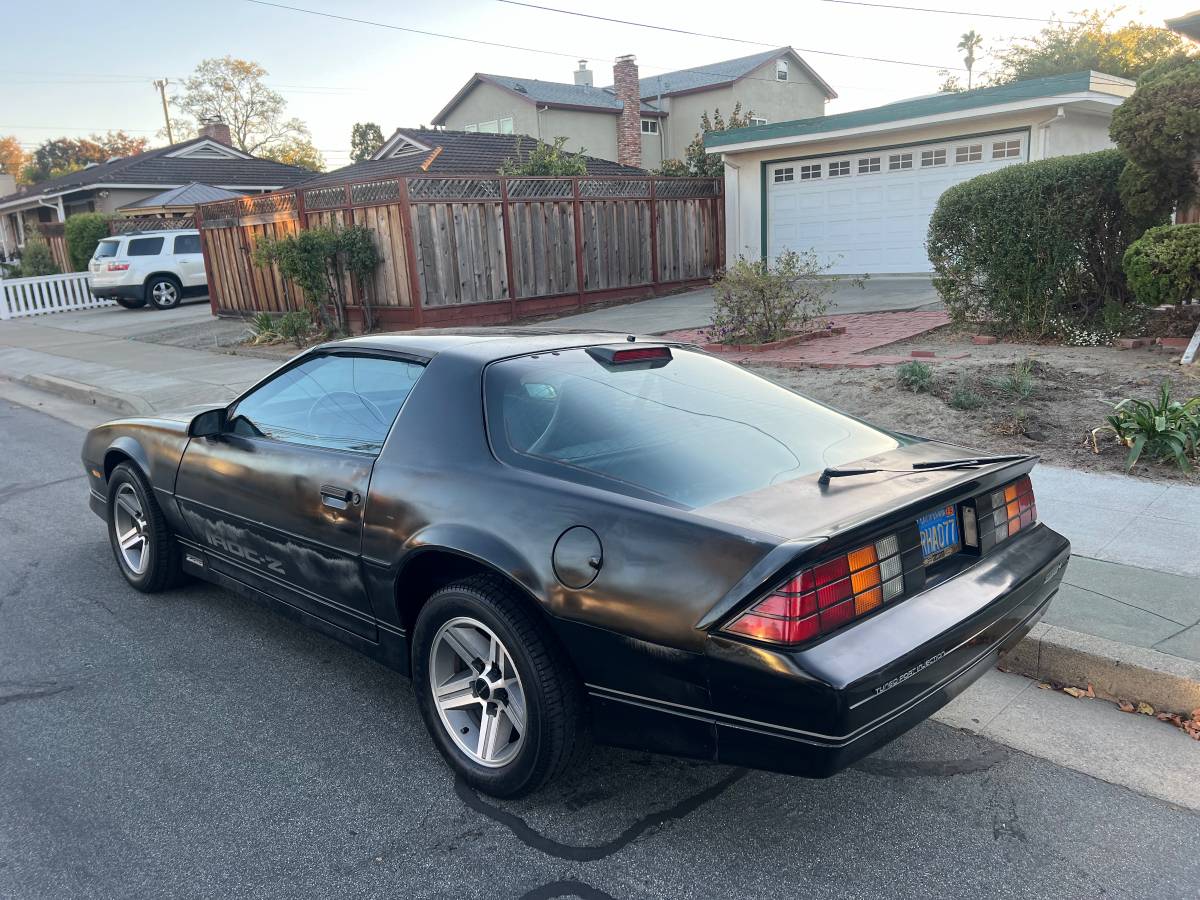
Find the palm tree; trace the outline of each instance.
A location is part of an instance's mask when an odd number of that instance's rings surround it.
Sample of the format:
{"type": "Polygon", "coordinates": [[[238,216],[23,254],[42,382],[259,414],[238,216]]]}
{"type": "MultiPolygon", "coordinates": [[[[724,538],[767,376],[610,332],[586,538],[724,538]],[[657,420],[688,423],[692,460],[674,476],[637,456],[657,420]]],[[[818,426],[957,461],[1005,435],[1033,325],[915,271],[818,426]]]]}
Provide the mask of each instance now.
{"type": "Polygon", "coordinates": [[[976,59],[975,52],[982,44],[982,38],[973,28],[962,35],[956,48],[965,52],[964,62],[968,72],[968,89],[972,88],[972,70],[976,59]]]}

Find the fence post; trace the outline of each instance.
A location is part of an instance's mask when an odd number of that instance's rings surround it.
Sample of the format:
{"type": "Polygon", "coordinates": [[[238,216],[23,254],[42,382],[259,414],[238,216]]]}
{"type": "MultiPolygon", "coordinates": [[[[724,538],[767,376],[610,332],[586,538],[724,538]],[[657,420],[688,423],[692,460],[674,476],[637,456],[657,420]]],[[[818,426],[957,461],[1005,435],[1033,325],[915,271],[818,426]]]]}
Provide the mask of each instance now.
{"type": "Polygon", "coordinates": [[[401,227],[407,259],[407,271],[415,326],[420,326],[423,321],[423,301],[420,275],[417,268],[418,264],[415,240],[413,232],[412,213],[415,208],[411,202],[407,177],[399,177],[399,199],[401,207],[401,227]]]}
{"type": "Polygon", "coordinates": [[[657,296],[660,278],[659,276],[657,228],[658,215],[655,179],[652,175],[649,179],[650,193],[650,243],[651,277],[652,292],[657,296]]]}
{"type": "Polygon", "coordinates": [[[509,200],[507,178],[500,179],[501,206],[503,237],[503,244],[505,255],[505,263],[507,284],[510,301],[510,322],[516,320],[516,288],[512,255],[512,239],[510,221],[509,200]]]}
{"type": "Polygon", "coordinates": [[[9,288],[4,285],[4,279],[0,277],[0,320],[6,320],[11,318],[9,295],[9,288]]]}
{"type": "Polygon", "coordinates": [[[578,308],[582,310],[584,303],[585,281],[585,272],[583,250],[582,202],[580,186],[580,180],[577,176],[572,178],[573,200],[573,211],[575,246],[575,258],[577,274],[578,308]]]}

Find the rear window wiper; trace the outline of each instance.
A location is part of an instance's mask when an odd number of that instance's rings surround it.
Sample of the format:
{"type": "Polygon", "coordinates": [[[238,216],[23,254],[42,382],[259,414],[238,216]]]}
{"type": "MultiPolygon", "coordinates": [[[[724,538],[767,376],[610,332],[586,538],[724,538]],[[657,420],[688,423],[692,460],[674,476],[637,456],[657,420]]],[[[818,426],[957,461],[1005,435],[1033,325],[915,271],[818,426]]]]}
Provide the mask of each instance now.
{"type": "Polygon", "coordinates": [[[1003,455],[971,457],[943,460],[922,461],[913,463],[910,469],[864,468],[843,469],[826,467],[817,481],[822,485],[828,485],[832,478],[846,477],[879,473],[913,474],[917,472],[935,470],[969,468],[1003,462],[1010,462],[1029,458],[1027,454],[1003,455]]]}

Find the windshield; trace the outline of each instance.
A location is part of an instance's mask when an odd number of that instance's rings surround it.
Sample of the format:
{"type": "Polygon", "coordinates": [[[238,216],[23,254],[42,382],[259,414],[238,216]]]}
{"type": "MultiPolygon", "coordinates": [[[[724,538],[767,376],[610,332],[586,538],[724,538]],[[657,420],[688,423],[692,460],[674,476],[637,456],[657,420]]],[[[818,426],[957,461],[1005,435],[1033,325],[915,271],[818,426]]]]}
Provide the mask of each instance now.
{"type": "Polygon", "coordinates": [[[750,372],[701,353],[673,348],[671,360],[612,366],[595,359],[584,350],[569,350],[501,361],[486,368],[485,387],[488,423],[494,447],[501,458],[514,464],[596,475],[620,481],[687,506],[701,506],[898,447],[900,439],[821,405],[750,372]]]}

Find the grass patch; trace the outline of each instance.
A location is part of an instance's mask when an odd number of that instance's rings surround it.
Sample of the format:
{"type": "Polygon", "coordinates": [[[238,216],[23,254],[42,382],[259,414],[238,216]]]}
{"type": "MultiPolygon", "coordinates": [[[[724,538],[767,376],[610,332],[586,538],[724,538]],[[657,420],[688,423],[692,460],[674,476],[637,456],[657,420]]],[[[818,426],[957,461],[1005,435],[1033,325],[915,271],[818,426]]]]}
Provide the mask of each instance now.
{"type": "Polygon", "coordinates": [[[897,380],[900,387],[915,393],[931,393],[934,386],[934,376],[932,368],[928,365],[917,361],[913,361],[900,365],[897,370],[897,380]]]}

